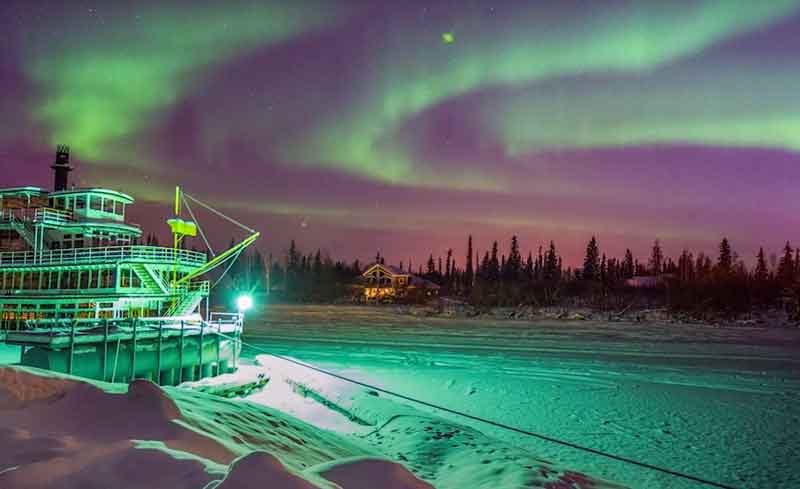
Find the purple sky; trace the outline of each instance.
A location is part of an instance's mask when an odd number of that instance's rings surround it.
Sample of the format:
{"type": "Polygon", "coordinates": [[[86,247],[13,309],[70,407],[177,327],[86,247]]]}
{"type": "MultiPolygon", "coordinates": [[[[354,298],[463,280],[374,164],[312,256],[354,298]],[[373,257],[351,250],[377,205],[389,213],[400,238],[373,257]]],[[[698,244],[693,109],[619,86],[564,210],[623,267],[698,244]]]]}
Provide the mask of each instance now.
{"type": "MultiPolygon", "coordinates": [[[[589,237],[597,234],[602,252],[619,257],[628,246],[644,261],[655,238],[661,240],[668,254],[677,255],[683,247],[712,254],[722,236],[728,236],[741,257],[749,263],[760,245],[772,254],[788,240],[800,243],[800,91],[796,82],[800,77],[800,10],[797,2],[702,1],[645,2],[603,1],[506,2],[454,1],[426,2],[245,2],[115,2],[113,7],[82,2],[5,2],[0,8],[0,118],[0,186],[51,185],[50,165],[57,142],[71,145],[77,184],[123,189],[139,201],[130,216],[149,230],[165,234],[171,189],[177,184],[263,232],[260,248],[281,255],[292,238],[307,252],[321,248],[337,258],[369,260],[379,249],[391,262],[422,263],[429,253],[444,255],[451,246],[461,264],[470,232],[481,254],[497,238],[504,250],[511,235],[518,234],[524,253],[554,240],[569,264],[579,263],[589,237]]],[[[204,215],[217,244],[227,243],[234,231],[204,215]]]]}

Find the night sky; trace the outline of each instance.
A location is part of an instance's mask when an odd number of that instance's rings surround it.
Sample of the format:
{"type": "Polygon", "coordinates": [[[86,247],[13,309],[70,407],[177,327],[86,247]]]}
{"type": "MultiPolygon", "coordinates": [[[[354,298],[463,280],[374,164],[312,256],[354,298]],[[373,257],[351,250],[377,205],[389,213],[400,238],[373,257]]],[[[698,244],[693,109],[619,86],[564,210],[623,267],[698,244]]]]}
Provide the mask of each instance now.
{"type": "MultiPolygon", "coordinates": [[[[670,255],[684,247],[713,253],[721,236],[728,235],[739,254],[750,262],[759,245],[776,253],[787,239],[800,243],[800,9],[797,1],[468,1],[230,1],[222,2],[3,2],[0,6],[0,186],[51,185],[50,168],[56,143],[70,144],[79,185],[114,187],[134,195],[139,204],[130,218],[164,234],[172,189],[178,182],[194,195],[223,209],[265,233],[258,246],[279,254],[294,237],[307,252],[318,247],[338,258],[369,260],[379,248],[390,262],[421,262],[431,252],[443,255],[452,246],[461,266],[468,232],[473,234],[480,254],[497,238],[504,249],[511,234],[519,235],[523,252],[554,240],[570,265],[579,262],[589,236],[597,234],[603,252],[620,257],[628,246],[645,262],[651,242],[658,237],[670,255]]],[[[219,243],[229,241],[232,231],[207,219],[219,243]]]]}

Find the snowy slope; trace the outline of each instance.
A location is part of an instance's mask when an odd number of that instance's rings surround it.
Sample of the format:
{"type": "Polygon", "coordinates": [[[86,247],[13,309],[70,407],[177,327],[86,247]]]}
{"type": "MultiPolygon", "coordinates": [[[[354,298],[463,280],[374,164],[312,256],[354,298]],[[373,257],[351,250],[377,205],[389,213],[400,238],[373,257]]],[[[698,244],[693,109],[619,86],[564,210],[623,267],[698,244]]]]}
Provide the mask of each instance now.
{"type": "Polygon", "coordinates": [[[271,487],[276,489],[325,488],[373,488],[379,474],[381,487],[396,489],[429,489],[429,485],[419,480],[401,465],[377,458],[369,449],[269,408],[248,403],[235,403],[180,389],[162,389],[144,380],[125,386],[90,383],[31,369],[0,368],[0,487],[20,489],[49,488],[104,488],[235,489],[271,487]]]}
{"type": "Polygon", "coordinates": [[[416,475],[440,489],[472,488],[591,489],[613,489],[621,486],[599,480],[573,470],[565,469],[459,423],[446,420],[434,414],[424,412],[381,395],[278,359],[263,355],[256,358],[257,365],[241,367],[237,373],[187,384],[183,386],[204,386],[252,381],[261,373],[268,373],[270,381],[265,390],[247,397],[247,401],[273,407],[314,424],[352,437],[386,458],[404,464],[416,475]]]}

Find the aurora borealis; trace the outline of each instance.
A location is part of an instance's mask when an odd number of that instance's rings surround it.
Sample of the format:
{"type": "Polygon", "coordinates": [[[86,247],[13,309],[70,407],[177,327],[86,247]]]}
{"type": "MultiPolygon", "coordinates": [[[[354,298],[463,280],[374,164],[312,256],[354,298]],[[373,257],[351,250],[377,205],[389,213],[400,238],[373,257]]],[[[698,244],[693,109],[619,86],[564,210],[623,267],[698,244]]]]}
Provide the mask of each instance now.
{"type": "Polygon", "coordinates": [[[479,253],[493,240],[519,235],[525,251],[555,239],[568,262],[577,263],[588,238],[596,233],[605,252],[619,257],[627,246],[642,257],[657,237],[671,255],[686,247],[712,253],[720,237],[727,234],[744,259],[753,256],[759,245],[776,252],[787,239],[800,243],[800,84],[800,1],[544,1],[334,2],[298,0],[290,2],[64,2],[10,1],[0,5],[0,114],[0,185],[50,185],[49,167],[55,143],[70,144],[80,184],[116,188],[129,192],[141,203],[131,217],[149,228],[161,225],[174,184],[221,206],[264,232],[263,248],[279,253],[293,237],[306,249],[323,248],[336,257],[370,259],[378,249],[392,261],[421,259],[453,247],[460,261],[468,232],[474,234],[479,253]]]}

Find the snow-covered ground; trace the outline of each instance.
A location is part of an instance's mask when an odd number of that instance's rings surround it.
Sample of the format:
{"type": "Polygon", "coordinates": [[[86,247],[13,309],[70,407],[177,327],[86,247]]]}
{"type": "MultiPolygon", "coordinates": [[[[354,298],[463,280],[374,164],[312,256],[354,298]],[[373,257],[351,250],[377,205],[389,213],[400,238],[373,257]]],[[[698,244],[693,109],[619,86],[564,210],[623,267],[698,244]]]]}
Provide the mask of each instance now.
{"type": "MultiPolygon", "coordinates": [[[[246,398],[250,403],[222,400],[181,388],[153,389],[138,381],[133,389],[96,383],[99,388],[0,370],[0,446],[13,448],[0,450],[0,487],[50,487],[57,482],[60,487],[150,487],[234,489],[259,486],[268,479],[277,487],[410,488],[484,488],[609,489],[621,486],[588,478],[584,473],[638,489],[703,487],[693,483],[400,401],[263,354],[264,350],[289,356],[384,388],[517,427],[740,488],[800,488],[800,408],[800,330],[726,329],[690,325],[581,322],[536,322],[417,318],[381,308],[307,306],[273,308],[247,322],[245,340],[244,365],[236,375],[204,380],[202,384],[218,384],[268,373],[271,380],[265,389],[246,398]],[[157,467],[154,471],[129,470],[144,463],[157,467]],[[55,470],[55,481],[41,478],[55,470]]],[[[18,350],[0,346],[0,364],[18,361],[18,350]]]]}
{"type": "Polygon", "coordinates": [[[403,465],[379,457],[366,445],[305,423],[279,411],[252,403],[234,402],[180,388],[159,388],[147,381],[137,381],[128,385],[88,382],[33,369],[0,367],[0,487],[9,489],[90,488],[139,489],[254,489],[268,487],[276,489],[431,489],[430,485],[411,474],[403,465]]]}
{"type": "MultiPolygon", "coordinates": [[[[379,386],[518,427],[741,488],[795,489],[800,485],[800,357],[800,330],[724,329],[692,325],[565,322],[502,322],[430,319],[400,316],[379,308],[312,307],[275,307],[246,324],[246,341],[273,352],[294,357],[379,386]]],[[[694,488],[700,485],[441,413],[435,414],[567,467],[638,488],[694,488]]],[[[320,389],[330,393],[353,388],[328,378],[320,389]]],[[[258,352],[247,349],[245,357],[254,360],[258,352]]]]}

